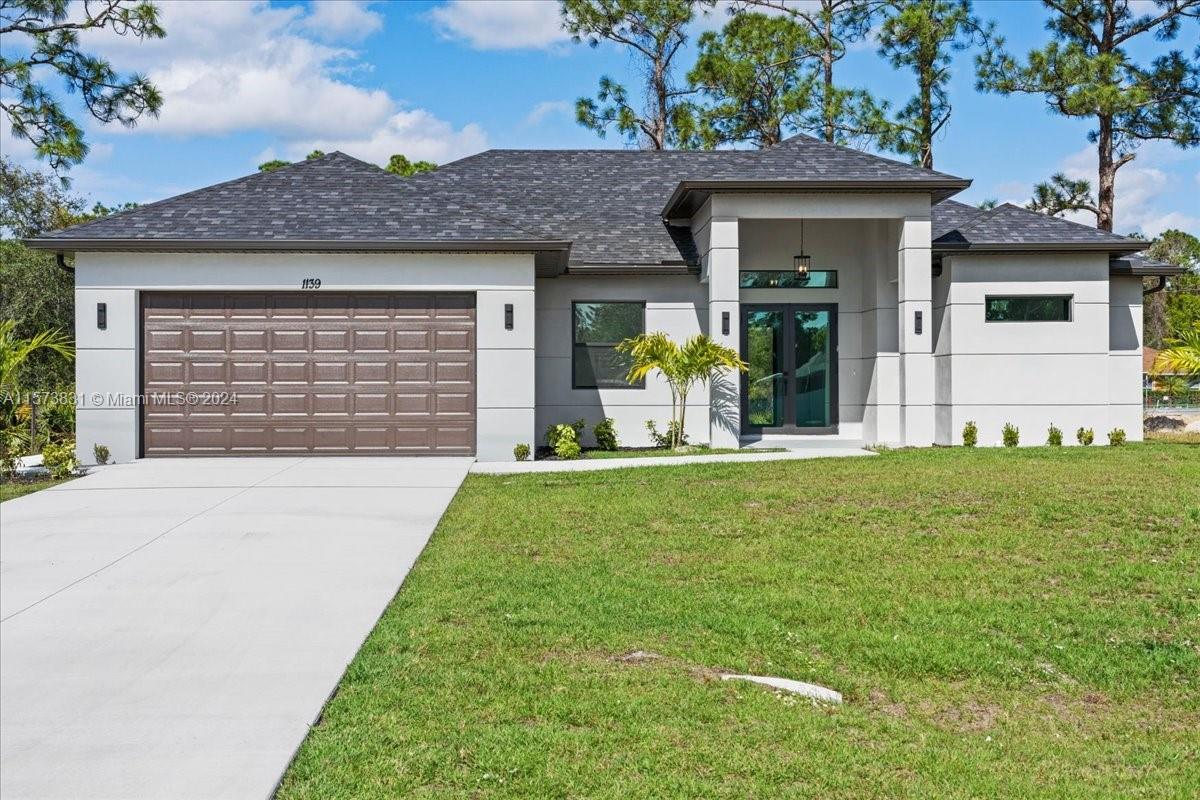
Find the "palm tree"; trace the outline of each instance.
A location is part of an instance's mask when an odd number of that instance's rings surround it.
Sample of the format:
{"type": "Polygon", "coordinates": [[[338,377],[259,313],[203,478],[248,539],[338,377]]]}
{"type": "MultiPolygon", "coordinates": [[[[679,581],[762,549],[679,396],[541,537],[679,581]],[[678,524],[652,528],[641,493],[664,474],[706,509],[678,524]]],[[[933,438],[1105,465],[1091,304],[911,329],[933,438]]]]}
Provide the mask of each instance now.
{"type": "Polygon", "coordinates": [[[1193,324],[1192,329],[1173,339],[1168,340],[1170,347],[1161,351],[1153,364],[1153,372],[1157,375],[1169,375],[1200,376],[1200,321],[1193,324]]]}
{"type": "Polygon", "coordinates": [[[625,380],[633,384],[641,381],[654,370],[658,370],[667,382],[671,392],[672,404],[672,447],[681,446],[685,422],[687,397],[693,387],[706,385],[723,370],[732,369],[745,372],[749,367],[733,349],[719,344],[703,334],[691,337],[681,346],[660,331],[627,339],[617,346],[618,350],[632,355],[632,362],[625,380]]]}
{"type": "Polygon", "coordinates": [[[19,370],[34,352],[45,349],[58,353],[69,360],[74,359],[75,351],[70,338],[56,329],[41,332],[28,339],[17,338],[15,334],[16,321],[6,320],[0,323],[0,391],[11,392],[17,389],[16,380],[19,370]]]}

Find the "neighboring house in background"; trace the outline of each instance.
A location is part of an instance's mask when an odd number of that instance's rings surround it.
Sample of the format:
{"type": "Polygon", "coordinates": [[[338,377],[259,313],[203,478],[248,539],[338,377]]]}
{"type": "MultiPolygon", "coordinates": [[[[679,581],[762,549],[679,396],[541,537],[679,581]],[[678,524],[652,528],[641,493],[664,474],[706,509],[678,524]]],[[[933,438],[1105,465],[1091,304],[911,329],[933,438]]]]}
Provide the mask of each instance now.
{"type": "Polygon", "coordinates": [[[662,330],[678,340],[703,332],[743,353],[751,369],[689,397],[688,435],[720,447],[769,437],[808,436],[911,446],[957,443],[964,423],[975,420],[983,443],[999,442],[1002,425],[1011,421],[1035,444],[1048,427],[1124,428],[1131,439],[1141,438],[1142,277],[1180,271],[1133,256],[1145,243],[1007,205],[986,211],[948,199],[970,184],[964,179],[799,136],[762,151],[493,150],[402,179],[340,153],[216,185],[32,240],[29,245],[75,256],[79,392],[90,402],[78,411],[79,455],[90,459],[93,442],[108,445],[116,457],[274,453],[431,453],[510,459],[516,443],[535,444],[550,423],[613,417],[624,444],[646,444],[645,420],[667,421],[671,396],[657,375],[631,388],[615,343],[644,331],[662,330]],[[145,393],[144,406],[123,399],[145,393]]]}

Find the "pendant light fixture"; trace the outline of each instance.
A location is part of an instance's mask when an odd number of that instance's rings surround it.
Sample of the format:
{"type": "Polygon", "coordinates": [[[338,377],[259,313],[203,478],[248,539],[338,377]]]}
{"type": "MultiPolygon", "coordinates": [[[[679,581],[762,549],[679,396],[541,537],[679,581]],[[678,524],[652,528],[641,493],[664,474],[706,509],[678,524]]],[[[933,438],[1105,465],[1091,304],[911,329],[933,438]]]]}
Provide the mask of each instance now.
{"type": "Polygon", "coordinates": [[[812,257],[804,253],[804,219],[800,220],[800,253],[793,257],[793,262],[795,273],[799,276],[807,276],[812,266],[812,257]]]}

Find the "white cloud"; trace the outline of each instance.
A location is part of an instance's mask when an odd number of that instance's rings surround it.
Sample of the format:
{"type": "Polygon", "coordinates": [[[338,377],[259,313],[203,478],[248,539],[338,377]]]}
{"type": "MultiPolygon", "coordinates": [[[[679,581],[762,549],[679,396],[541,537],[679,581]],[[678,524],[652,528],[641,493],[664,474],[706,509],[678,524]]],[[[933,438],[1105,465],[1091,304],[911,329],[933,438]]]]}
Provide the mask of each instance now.
{"type": "MultiPolygon", "coordinates": [[[[1138,231],[1151,238],[1172,227],[1193,231],[1200,227],[1200,217],[1172,208],[1163,208],[1164,203],[1169,203],[1180,177],[1175,171],[1163,168],[1179,160],[1179,151],[1165,143],[1149,142],[1139,148],[1136,159],[1117,170],[1114,209],[1114,232],[1123,233],[1138,231]]],[[[1095,146],[1088,146],[1067,157],[1062,163],[1062,170],[1071,178],[1089,180],[1095,192],[1097,179],[1098,157],[1095,146]]],[[[1095,216],[1086,212],[1076,212],[1065,215],[1069,219],[1095,226],[1095,216]]]]}
{"type": "Polygon", "coordinates": [[[356,42],[383,28],[383,16],[369,8],[371,3],[358,0],[310,0],[311,13],[303,19],[303,27],[321,41],[343,41],[356,42]]]}
{"type": "Polygon", "coordinates": [[[470,0],[449,0],[429,11],[427,16],[439,33],[446,38],[462,41],[477,50],[547,49],[569,41],[569,37],[562,28],[558,3],[541,0],[492,0],[485,2],[470,0]]]}
{"type": "Polygon", "coordinates": [[[299,140],[288,143],[283,149],[286,158],[298,159],[315,149],[327,152],[339,150],[361,159],[375,163],[385,164],[392,154],[402,153],[412,160],[429,160],[441,164],[487,149],[487,135],[480,126],[470,123],[457,130],[449,123],[422,109],[395,112],[384,124],[361,136],[318,138],[299,140]]]}
{"type": "Polygon", "coordinates": [[[145,118],[130,132],[180,135],[214,135],[261,130],[278,138],[272,147],[290,155],[304,154],[315,147],[326,150],[340,149],[367,160],[385,160],[395,151],[417,158],[451,159],[486,147],[486,134],[474,123],[458,129],[423,109],[409,108],[385,91],[352,84],[347,76],[369,68],[354,50],[332,44],[360,39],[382,26],[383,18],[366,3],[323,1],[306,6],[277,7],[265,2],[167,2],[159,3],[167,39],[135,42],[103,32],[88,32],[89,44],[123,70],[143,70],[163,93],[164,101],[160,119],[145,118]]]}
{"type": "Polygon", "coordinates": [[[538,102],[525,118],[523,124],[530,127],[539,125],[549,117],[556,116],[569,116],[574,106],[569,101],[561,100],[538,102]]]}

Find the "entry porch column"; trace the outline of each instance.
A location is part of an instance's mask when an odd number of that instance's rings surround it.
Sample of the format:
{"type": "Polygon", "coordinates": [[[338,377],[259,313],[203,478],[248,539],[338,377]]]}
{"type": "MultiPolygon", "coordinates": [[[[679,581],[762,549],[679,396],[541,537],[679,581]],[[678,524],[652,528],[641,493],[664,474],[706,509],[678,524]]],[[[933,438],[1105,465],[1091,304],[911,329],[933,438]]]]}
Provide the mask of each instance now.
{"type": "Polygon", "coordinates": [[[898,254],[898,294],[900,397],[900,436],[903,444],[909,446],[930,446],[934,439],[934,365],[932,353],[932,292],[931,221],[927,217],[905,217],[902,222],[898,254]]]}

